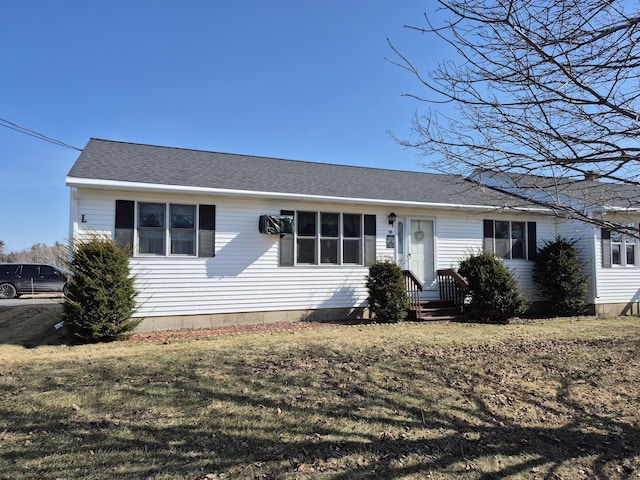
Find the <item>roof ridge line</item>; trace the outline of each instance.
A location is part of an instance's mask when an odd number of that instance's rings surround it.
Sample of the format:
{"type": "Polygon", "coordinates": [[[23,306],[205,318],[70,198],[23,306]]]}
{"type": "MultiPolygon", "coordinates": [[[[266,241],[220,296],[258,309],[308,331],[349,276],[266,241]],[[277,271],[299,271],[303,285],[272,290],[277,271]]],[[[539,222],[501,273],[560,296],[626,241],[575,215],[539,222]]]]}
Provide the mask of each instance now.
{"type": "Polygon", "coordinates": [[[380,171],[412,173],[427,175],[434,175],[440,177],[452,177],[465,178],[464,176],[456,174],[437,173],[422,171],[404,170],[356,165],[350,165],[342,163],[334,163],[284,158],[259,155],[236,153],[190,148],[178,147],[145,143],[106,139],[94,137],[90,137],[90,140],[104,142],[135,146],[156,148],[172,150],[178,150],[190,152],[195,152],[233,156],[272,160],[288,162],[294,162],[317,165],[338,167],[342,167],[380,171]]]}

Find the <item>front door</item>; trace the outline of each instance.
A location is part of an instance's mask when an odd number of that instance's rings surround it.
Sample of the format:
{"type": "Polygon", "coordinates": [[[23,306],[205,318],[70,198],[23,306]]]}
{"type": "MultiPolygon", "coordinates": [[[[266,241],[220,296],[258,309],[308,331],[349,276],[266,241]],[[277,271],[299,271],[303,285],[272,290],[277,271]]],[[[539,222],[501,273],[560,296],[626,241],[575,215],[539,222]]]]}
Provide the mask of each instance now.
{"type": "Polygon", "coordinates": [[[409,219],[409,228],[407,241],[408,257],[408,267],[417,275],[427,288],[431,286],[435,278],[434,259],[434,229],[432,220],[418,219],[409,219]]]}

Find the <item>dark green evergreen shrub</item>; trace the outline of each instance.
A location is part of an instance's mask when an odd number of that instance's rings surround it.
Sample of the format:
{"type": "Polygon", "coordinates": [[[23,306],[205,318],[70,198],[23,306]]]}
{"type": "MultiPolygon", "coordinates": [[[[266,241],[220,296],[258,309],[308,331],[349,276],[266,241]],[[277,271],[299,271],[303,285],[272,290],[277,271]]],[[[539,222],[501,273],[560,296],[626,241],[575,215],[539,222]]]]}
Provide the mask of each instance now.
{"type": "Polygon", "coordinates": [[[381,322],[395,322],[402,321],[408,315],[408,297],[404,282],[404,276],[401,269],[396,264],[385,261],[381,261],[371,264],[366,284],[369,296],[369,308],[376,319],[381,322]]]}
{"type": "Polygon", "coordinates": [[[510,318],[523,313],[528,308],[529,302],[520,291],[517,279],[513,275],[511,271],[504,265],[501,259],[492,254],[484,252],[472,255],[460,263],[459,272],[469,283],[468,292],[471,302],[465,306],[465,311],[472,317],[484,322],[501,323],[506,323],[510,318]]]}
{"type": "Polygon", "coordinates": [[[134,280],[130,275],[128,251],[117,246],[114,240],[96,234],[71,246],[69,268],[72,273],[71,280],[63,307],[64,324],[74,341],[85,343],[111,341],[128,337],[141,320],[132,318],[135,308],[135,297],[137,293],[134,288],[134,280]]]}
{"type": "Polygon", "coordinates": [[[551,311],[557,315],[577,315],[585,313],[586,307],[585,297],[587,290],[588,275],[583,274],[584,264],[580,260],[575,246],[576,242],[559,236],[554,240],[545,242],[544,246],[537,255],[533,273],[533,278],[541,293],[547,299],[551,311]]]}

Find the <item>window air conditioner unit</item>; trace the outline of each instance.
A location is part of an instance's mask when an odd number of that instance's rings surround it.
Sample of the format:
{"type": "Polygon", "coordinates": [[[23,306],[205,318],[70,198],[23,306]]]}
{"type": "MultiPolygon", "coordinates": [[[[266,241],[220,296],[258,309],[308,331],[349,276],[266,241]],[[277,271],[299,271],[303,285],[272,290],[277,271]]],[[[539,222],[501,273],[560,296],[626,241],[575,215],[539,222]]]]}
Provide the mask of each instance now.
{"type": "Polygon", "coordinates": [[[263,234],[289,234],[293,233],[293,229],[294,217],[291,215],[261,215],[259,218],[259,232],[263,234]]]}

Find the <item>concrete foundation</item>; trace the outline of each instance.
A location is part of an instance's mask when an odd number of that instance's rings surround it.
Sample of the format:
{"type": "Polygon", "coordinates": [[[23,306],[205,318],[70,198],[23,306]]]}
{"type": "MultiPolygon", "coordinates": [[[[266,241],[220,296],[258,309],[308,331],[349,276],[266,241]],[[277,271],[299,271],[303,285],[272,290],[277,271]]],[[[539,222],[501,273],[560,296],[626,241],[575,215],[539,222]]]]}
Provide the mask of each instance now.
{"type": "MultiPolygon", "coordinates": [[[[248,325],[299,322],[337,322],[369,318],[369,310],[363,306],[356,308],[347,308],[308,310],[250,312],[173,316],[151,317],[144,318],[136,329],[138,333],[144,332],[170,330],[212,328],[241,325],[248,325]]],[[[595,315],[602,318],[618,316],[635,315],[640,316],[640,302],[629,303],[589,305],[588,315],[595,315]]],[[[537,313],[545,311],[545,304],[537,301],[527,313],[537,313]]]]}
{"type": "Polygon", "coordinates": [[[633,315],[640,315],[640,302],[629,302],[627,303],[603,304],[597,304],[593,305],[594,310],[594,314],[600,317],[626,316],[633,315]]]}
{"type": "Polygon", "coordinates": [[[314,310],[276,311],[230,313],[175,316],[145,317],[136,329],[136,333],[143,332],[169,330],[210,328],[229,326],[312,321],[317,322],[335,322],[347,320],[364,319],[368,313],[368,309],[361,307],[357,308],[324,309],[314,310]]]}

